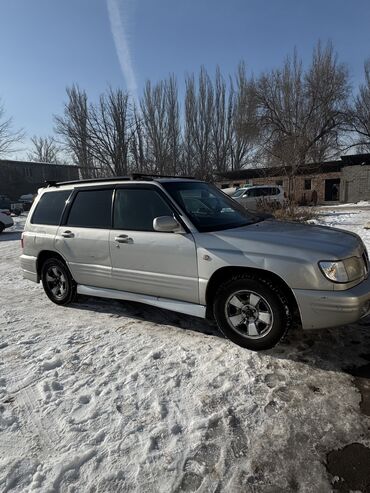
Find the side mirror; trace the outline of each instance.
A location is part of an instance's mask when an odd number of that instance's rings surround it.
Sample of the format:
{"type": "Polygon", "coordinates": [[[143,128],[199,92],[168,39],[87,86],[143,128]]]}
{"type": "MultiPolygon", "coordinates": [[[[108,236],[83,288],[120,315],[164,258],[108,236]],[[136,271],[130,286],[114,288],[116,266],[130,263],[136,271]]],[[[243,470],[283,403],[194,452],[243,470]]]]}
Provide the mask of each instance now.
{"type": "Polygon", "coordinates": [[[162,216],[155,218],[153,221],[153,227],[154,231],[161,232],[181,232],[182,228],[178,221],[173,217],[171,216],[162,216]]]}

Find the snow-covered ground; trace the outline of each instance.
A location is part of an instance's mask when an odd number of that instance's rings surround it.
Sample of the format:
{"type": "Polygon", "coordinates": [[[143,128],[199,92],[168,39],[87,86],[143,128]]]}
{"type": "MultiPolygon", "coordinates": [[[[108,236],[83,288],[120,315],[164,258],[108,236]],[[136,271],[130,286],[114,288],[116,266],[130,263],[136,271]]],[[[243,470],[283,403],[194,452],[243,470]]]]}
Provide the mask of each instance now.
{"type": "MultiPolygon", "coordinates": [[[[140,492],[194,491],[211,492],[331,492],[335,481],[326,470],[326,453],[354,442],[370,446],[370,418],[362,413],[360,407],[361,396],[346,368],[366,364],[370,351],[370,321],[330,330],[291,333],[286,341],[270,351],[254,353],[236,346],[226,340],[204,321],[137,304],[85,298],[71,307],[58,307],[47,300],[41,286],[23,280],[19,267],[21,218],[12,230],[0,236],[0,491],[89,492],[135,491],[140,492]]],[[[365,239],[370,251],[370,231],[362,228],[370,218],[370,209],[358,207],[351,210],[335,207],[321,210],[320,222],[355,231],[365,239]]]]}

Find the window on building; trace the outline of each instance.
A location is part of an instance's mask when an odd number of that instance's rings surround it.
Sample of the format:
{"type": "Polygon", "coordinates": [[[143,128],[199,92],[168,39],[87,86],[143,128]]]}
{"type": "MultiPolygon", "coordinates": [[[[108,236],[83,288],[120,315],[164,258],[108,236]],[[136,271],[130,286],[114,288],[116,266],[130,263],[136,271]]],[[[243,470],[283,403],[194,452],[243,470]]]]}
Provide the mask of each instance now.
{"type": "Polygon", "coordinates": [[[283,180],[276,180],[276,185],[279,186],[283,186],[283,180]]]}
{"type": "Polygon", "coordinates": [[[139,190],[135,189],[130,190],[126,189],[117,189],[116,193],[114,211],[114,229],[137,231],[153,231],[153,221],[156,217],[165,216],[173,216],[173,211],[167,203],[156,190],[148,189],[139,190]]]}
{"type": "Polygon", "coordinates": [[[32,171],[31,167],[26,167],[23,169],[23,173],[25,177],[32,177],[32,171]]]}
{"type": "Polygon", "coordinates": [[[105,189],[103,190],[79,191],[73,202],[67,221],[67,225],[73,227],[83,227],[90,228],[109,229],[111,226],[111,215],[112,193],[112,189],[105,189]]]}
{"type": "Polygon", "coordinates": [[[239,187],[240,185],[240,183],[234,183],[233,186],[235,187],[239,187]]]}
{"type": "Polygon", "coordinates": [[[66,191],[48,192],[43,194],[40,199],[37,205],[34,213],[32,217],[31,223],[35,224],[52,225],[59,225],[61,217],[66,201],[71,193],[71,189],[66,191]]]}
{"type": "Polygon", "coordinates": [[[304,182],[304,189],[307,190],[311,190],[311,179],[305,179],[304,182]]]}

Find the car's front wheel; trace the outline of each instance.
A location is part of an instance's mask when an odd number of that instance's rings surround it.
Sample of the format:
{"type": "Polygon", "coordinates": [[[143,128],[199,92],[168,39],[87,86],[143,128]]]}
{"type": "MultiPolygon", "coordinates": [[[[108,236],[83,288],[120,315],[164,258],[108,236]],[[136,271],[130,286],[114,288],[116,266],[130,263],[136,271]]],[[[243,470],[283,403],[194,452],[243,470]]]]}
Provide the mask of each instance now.
{"type": "Polygon", "coordinates": [[[254,350],[262,350],[271,348],[279,342],[289,328],[290,320],[290,313],[288,304],[283,294],[263,280],[250,277],[246,275],[233,277],[219,288],[215,296],[213,309],[215,318],[219,328],[224,335],[235,343],[243,347],[254,350]]]}
{"type": "Polygon", "coordinates": [[[44,290],[49,299],[59,305],[66,305],[74,300],[76,293],[76,285],[65,263],[57,258],[50,258],[45,261],[42,266],[41,273],[42,282],[44,290]]]}

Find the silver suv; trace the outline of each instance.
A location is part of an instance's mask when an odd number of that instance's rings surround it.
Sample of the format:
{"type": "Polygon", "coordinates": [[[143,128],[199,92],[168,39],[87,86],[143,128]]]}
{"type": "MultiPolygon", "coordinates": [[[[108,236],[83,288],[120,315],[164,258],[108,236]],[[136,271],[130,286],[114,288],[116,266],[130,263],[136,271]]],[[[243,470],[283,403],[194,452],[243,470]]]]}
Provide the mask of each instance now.
{"type": "Polygon", "coordinates": [[[284,191],[281,186],[273,186],[253,186],[240,188],[232,194],[232,198],[249,210],[256,211],[262,206],[269,206],[282,207],[286,200],[284,191]]]}
{"type": "Polygon", "coordinates": [[[370,313],[370,284],[368,254],[359,236],[333,228],[280,222],[249,212],[214,186],[199,180],[146,177],[141,175],[130,179],[113,179],[59,183],[52,183],[40,190],[27,219],[22,239],[23,249],[21,264],[25,278],[42,283],[47,296],[56,304],[63,305],[73,301],[77,293],[94,296],[141,302],[199,317],[214,318],[223,334],[239,345],[256,350],[270,348],[278,342],[290,327],[296,315],[304,329],[330,327],[351,323],[370,313]]]}

